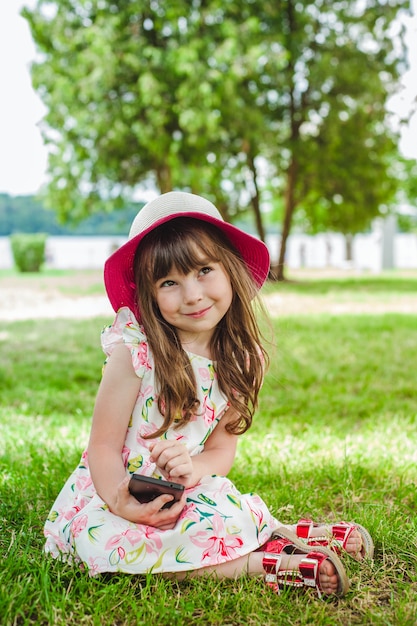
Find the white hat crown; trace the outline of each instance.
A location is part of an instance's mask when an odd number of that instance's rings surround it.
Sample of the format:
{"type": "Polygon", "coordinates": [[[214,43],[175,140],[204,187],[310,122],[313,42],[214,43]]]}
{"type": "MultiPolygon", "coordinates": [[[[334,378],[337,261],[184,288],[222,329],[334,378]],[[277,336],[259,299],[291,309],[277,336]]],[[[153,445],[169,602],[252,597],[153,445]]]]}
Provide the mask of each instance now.
{"type": "Polygon", "coordinates": [[[224,221],[218,209],[208,200],[204,198],[190,193],[173,191],[166,193],[151,201],[142,208],[137,215],[132,223],[129,234],[129,240],[150,228],[156,222],[175,213],[181,214],[190,213],[199,213],[207,215],[219,220],[224,221]]]}

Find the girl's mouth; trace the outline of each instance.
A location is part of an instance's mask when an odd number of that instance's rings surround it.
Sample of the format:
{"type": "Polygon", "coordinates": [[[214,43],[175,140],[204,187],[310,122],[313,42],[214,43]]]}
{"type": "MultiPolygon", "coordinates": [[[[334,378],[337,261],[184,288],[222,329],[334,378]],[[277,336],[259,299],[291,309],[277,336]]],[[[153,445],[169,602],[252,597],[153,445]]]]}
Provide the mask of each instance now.
{"type": "Polygon", "coordinates": [[[207,307],[207,308],[191,313],[185,315],[188,317],[195,318],[195,319],[203,317],[210,309],[212,307],[207,307]]]}

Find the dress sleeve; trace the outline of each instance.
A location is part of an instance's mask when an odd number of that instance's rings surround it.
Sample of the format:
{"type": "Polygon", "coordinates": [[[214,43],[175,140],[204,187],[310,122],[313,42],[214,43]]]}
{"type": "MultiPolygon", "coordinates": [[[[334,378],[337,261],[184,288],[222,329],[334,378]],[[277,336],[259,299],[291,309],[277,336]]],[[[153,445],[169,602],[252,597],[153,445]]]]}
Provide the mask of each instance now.
{"type": "Polygon", "coordinates": [[[142,326],[138,323],[133,314],[127,307],[122,307],[117,313],[113,324],[104,328],[101,334],[101,346],[108,359],[116,345],[125,344],[131,353],[133,369],[138,377],[143,378],[146,371],[152,369],[152,366],[147,339],[142,326]]]}

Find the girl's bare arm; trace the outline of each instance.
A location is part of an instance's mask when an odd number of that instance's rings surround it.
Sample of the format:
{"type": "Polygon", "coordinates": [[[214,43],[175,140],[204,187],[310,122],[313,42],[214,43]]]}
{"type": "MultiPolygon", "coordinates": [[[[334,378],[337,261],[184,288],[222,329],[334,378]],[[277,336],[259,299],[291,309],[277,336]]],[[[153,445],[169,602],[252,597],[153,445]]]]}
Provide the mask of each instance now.
{"type": "Polygon", "coordinates": [[[130,352],[124,344],[115,348],[108,360],[98,392],[94,409],[92,426],[88,448],[89,468],[95,488],[102,499],[106,502],[113,513],[137,523],[142,523],[168,529],[173,526],[184,505],[184,500],[161,512],[160,510],[164,503],[171,500],[171,496],[161,496],[149,504],[140,504],[128,491],[128,480],[122,458],[122,452],[129,423],[141,384],[141,379],[136,376],[132,364],[130,352]]]}

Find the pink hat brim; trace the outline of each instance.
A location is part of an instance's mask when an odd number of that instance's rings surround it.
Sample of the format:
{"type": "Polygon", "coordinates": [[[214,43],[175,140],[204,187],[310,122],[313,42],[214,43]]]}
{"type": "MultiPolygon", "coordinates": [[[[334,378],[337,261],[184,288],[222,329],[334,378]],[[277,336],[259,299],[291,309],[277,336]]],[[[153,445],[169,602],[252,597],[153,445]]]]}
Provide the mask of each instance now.
{"type": "Polygon", "coordinates": [[[132,312],[137,313],[135,294],[136,290],[133,265],[136,249],[143,238],[150,232],[162,224],[178,217],[186,217],[195,218],[215,225],[226,235],[234,247],[239,251],[251,274],[258,289],[263,285],[268,275],[270,266],[270,256],[266,245],[260,240],[229,223],[208,215],[198,212],[186,211],[173,214],[163,217],[125,243],[108,258],[104,267],[104,282],[108,297],[115,312],[124,307],[128,307],[132,312]]]}

